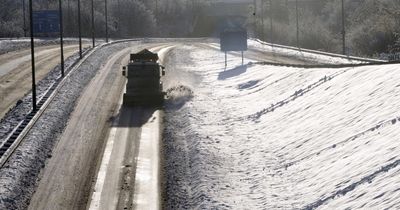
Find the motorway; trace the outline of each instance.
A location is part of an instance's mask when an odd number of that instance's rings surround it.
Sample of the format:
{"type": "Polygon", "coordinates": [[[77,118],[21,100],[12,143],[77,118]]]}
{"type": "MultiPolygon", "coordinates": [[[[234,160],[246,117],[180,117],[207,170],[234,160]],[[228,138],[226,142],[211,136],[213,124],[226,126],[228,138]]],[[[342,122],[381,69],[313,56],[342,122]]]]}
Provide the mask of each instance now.
{"type": "MultiPolygon", "coordinates": [[[[30,203],[30,209],[57,209],[61,208],[72,209],[81,209],[85,207],[91,193],[92,184],[95,183],[96,172],[101,165],[102,151],[106,148],[104,156],[110,155],[109,162],[105,168],[100,171],[99,179],[105,179],[101,176],[102,172],[107,176],[103,186],[96,190],[107,189],[95,193],[93,197],[98,197],[102,198],[92,205],[99,209],[106,209],[127,204],[123,203],[125,197],[129,200],[133,195],[131,191],[121,190],[121,179],[131,179],[135,174],[135,163],[143,124],[149,126],[150,131],[158,128],[159,113],[155,110],[140,110],[123,107],[121,109],[121,94],[124,88],[125,80],[121,75],[122,66],[127,63],[129,54],[146,47],[156,52],[166,45],[156,46],[149,44],[125,49],[111,56],[100,70],[81,96],[56,148],[53,152],[53,156],[46,165],[39,186],[30,203]],[[150,125],[145,123],[153,113],[156,117],[153,121],[150,125]],[[103,148],[108,144],[112,144],[115,146],[103,148]]],[[[160,140],[157,135],[155,141],[160,140]]]]}
{"type": "MultiPolygon", "coordinates": [[[[41,173],[37,189],[30,202],[29,209],[159,209],[161,204],[159,176],[159,152],[158,144],[160,140],[162,128],[162,111],[150,108],[129,108],[121,106],[121,98],[124,90],[125,80],[121,75],[121,67],[127,63],[129,54],[147,48],[160,54],[162,64],[165,57],[174,49],[183,48],[187,45],[202,49],[217,50],[214,44],[206,43],[188,43],[178,42],[127,44],[125,49],[110,56],[104,63],[79,98],[67,124],[52,153],[41,173]]],[[[22,69],[21,73],[11,69],[7,63],[1,68],[5,75],[1,78],[0,85],[8,84],[2,91],[2,101],[16,101],[24,95],[29,89],[30,84],[29,75],[30,68],[25,56],[28,51],[15,52],[14,58],[20,52],[20,59],[11,61],[22,69]],[[21,82],[17,84],[17,79],[5,79],[13,76],[18,79],[25,78],[21,89],[21,82]]],[[[46,69],[52,69],[58,62],[56,49],[49,47],[44,47],[37,57],[38,81],[46,74],[46,69]]],[[[261,61],[277,61],[276,54],[252,51],[245,55],[246,59],[261,61]]],[[[295,59],[281,57],[278,62],[297,63],[306,62],[295,59]]],[[[66,56],[72,55],[76,50],[76,46],[66,46],[66,56]]],[[[14,103],[8,103],[1,106],[4,111],[14,103]]],[[[173,64],[174,60],[169,59],[173,64]]]]}
{"type": "MultiPolygon", "coordinates": [[[[20,99],[31,90],[32,86],[31,79],[31,59],[30,50],[26,50],[16,51],[0,55],[0,119],[7,113],[9,109],[13,107],[19,99],[20,99]]],[[[53,69],[60,63],[60,50],[59,45],[51,45],[49,46],[37,47],[35,56],[36,66],[36,81],[40,81],[42,79],[53,69]]],[[[66,45],[64,49],[64,55],[66,59],[78,51],[78,45],[66,45]]]]}

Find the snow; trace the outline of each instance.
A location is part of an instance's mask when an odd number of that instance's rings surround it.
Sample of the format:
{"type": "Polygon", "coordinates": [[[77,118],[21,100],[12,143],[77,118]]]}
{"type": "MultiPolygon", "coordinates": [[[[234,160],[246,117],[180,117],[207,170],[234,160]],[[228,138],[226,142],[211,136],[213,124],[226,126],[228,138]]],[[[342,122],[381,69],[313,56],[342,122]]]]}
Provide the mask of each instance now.
{"type": "MultiPolygon", "coordinates": [[[[174,84],[190,87],[194,94],[190,101],[179,108],[166,106],[165,128],[164,133],[166,190],[165,195],[165,209],[333,209],[358,208],[371,209],[400,208],[400,194],[398,182],[400,157],[399,128],[400,114],[396,105],[400,98],[399,65],[370,66],[336,69],[314,69],[253,65],[239,66],[242,58],[229,56],[228,68],[224,70],[224,55],[219,52],[193,46],[187,46],[175,49],[166,70],[173,68],[172,75],[190,75],[197,79],[177,80],[174,84]]],[[[334,63],[358,63],[345,59],[269,47],[250,41],[250,46],[296,56],[303,56],[310,60],[334,63]]]]}
{"type": "MultiPolygon", "coordinates": [[[[251,64],[254,60],[245,59],[245,66],[240,66],[242,58],[229,55],[228,68],[224,69],[224,56],[221,52],[198,45],[195,40],[173,47],[164,60],[167,72],[164,85],[169,95],[165,109],[163,147],[164,161],[164,208],[169,209],[331,209],[359,208],[370,209],[400,208],[400,187],[398,183],[400,158],[399,136],[400,114],[396,105],[400,98],[399,65],[370,66],[335,69],[326,68],[312,69],[251,64]]],[[[108,56],[127,47],[124,42],[97,52],[72,75],[60,92],[60,96],[53,101],[7,164],[0,172],[0,209],[26,208],[36,187],[38,175],[64,127],[79,95],[108,56]]],[[[312,63],[357,63],[357,61],[262,45],[250,40],[248,45],[255,50],[274,52],[278,55],[306,60],[312,63]]],[[[29,104],[29,95],[22,104],[29,104]]]]}
{"type": "Polygon", "coordinates": [[[339,54],[330,53],[322,51],[313,50],[294,47],[276,44],[267,43],[260,40],[254,39],[249,39],[249,48],[263,49],[269,51],[273,51],[277,53],[281,53],[284,55],[293,55],[299,57],[309,58],[311,60],[309,61],[325,62],[333,64],[348,63],[376,62],[384,62],[385,60],[366,58],[351,56],[347,56],[339,54]]]}
{"type": "Polygon", "coordinates": [[[314,62],[332,64],[354,63],[361,63],[361,61],[354,60],[345,58],[331,56],[320,54],[303,51],[297,49],[293,49],[280,47],[280,45],[274,45],[272,46],[263,44],[255,40],[250,39],[248,42],[249,49],[259,49],[268,52],[272,52],[290,57],[298,57],[303,58],[307,60],[312,63],[314,62]]]}

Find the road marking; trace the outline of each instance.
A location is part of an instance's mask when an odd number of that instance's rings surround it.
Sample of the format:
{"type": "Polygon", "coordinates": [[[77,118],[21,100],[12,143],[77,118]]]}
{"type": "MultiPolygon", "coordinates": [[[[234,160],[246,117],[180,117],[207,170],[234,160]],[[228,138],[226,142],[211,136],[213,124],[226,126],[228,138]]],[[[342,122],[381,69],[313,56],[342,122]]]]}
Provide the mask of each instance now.
{"type": "Polygon", "coordinates": [[[161,122],[160,119],[161,117],[160,110],[157,110],[152,116],[147,123],[143,125],[140,139],[139,148],[139,152],[137,160],[137,166],[135,180],[134,205],[135,209],[148,209],[155,210],[160,209],[160,202],[161,198],[160,191],[160,143],[161,136],[160,129],[161,122]]]}
{"type": "MultiPolygon", "coordinates": [[[[110,162],[111,156],[113,150],[118,128],[118,124],[120,120],[120,115],[118,115],[118,116],[113,122],[112,128],[111,128],[109,136],[107,140],[106,148],[105,148],[101,162],[101,165],[98,174],[93,194],[91,199],[90,204],[89,210],[96,210],[100,208],[101,197],[107,173],[108,166],[110,162]]],[[[123,98],[121,93],[121,96],[117,106],[116,110],[120,110],[122,103],[123,98]]]]}
{"type": "MultiPolygon", "coordinates": [[[[118,116],[113,122],[113,126],[110,130],[110,132],[101,162],[96,181],[90,202],[89,210],[94,210],[103,209],[112,206],[117,207],[119,194],[120,190],[117,190],[116,195],[111,195],[115,198],[110,199],[114,204],[106,204],[102,203],[102,196],[105,187],[107,180],[107,172],[109,169],[110,164],[113,164],[111,161],[111,157],[116,155],[113,155],[114,146],[119,146],[114,144],[117,140],[120,145],[122,140],[126,140],[128,136],[124,137],[123,139],[117,139],[122,132],[126,131],[126,135],[128,135],[129,128],[122,128],[118,126],[121,119],[119,114],[118,116]]],[[[157,151],[153,150],[151,159],[152,165],[150,166],[152,173],[148,179],[155,178],[152,183],[154,183],[150,187],[148,192],[154,193],[152,189],[156,189],[159,194],[159,149],[157,151]],[[154,185],[155,181],[156,185],[154,185]]],[[[149,140],[143,141],[142,138],[147,136],[151,134],[153,135],[157,134],[157,137],[152,135],[152,141],[150,142],[155,142],[155,144],[150,146],[159,148],[160,133],[160,120],[160,115],[158,110],[157,112],[155,121],[151,121],[152,127],[157,126],[156,130],[153,127],[151,132],[157,131],[155,133],[145,134],[142,133],[140,139],[139,138],[140,144],[138,145],[145,144],[151,141],[149,140]]],[[[162,45],[158,47],[153,47],[149,49],[152,51],[159,51],[160,61],[162,60],[164,56],[173,46],[168,46],[162,45]]],[[[151,197],[152,202],[155,202],[159,207],[160,201],[160,196],[148,196],[154,194],[150,194],[146,192],[142,194],[146,198],[151,197]]],[[[123,97],[121,96],[125,91],[125,87],[121,94],[120,100],[116,109],[116,111],[121,110],[123,97]]],[[[138,156],[138,162],[142,162],[140,156],[138,156]]],[[[110,180],[115,182],[119,183],[119,180],[110,180]]],[[[138,150],[143,150],[141,145],[138,150]]],[[[150,163],[147,162],[142,164],[148,165],[150,163]]],[[[144,126],[142,127],[147,127],[147,122],[144,126]]],[[[117,188],[121,186],[119,186],[112,186],[117,188]]],[[[147,209],[155,209],[153,208],[144,208],[147,209]]],[[[122,157],[121,154],[117,156],[122,157]]],[[[114,164],[121,164],[120,162],[114,164]]]]}

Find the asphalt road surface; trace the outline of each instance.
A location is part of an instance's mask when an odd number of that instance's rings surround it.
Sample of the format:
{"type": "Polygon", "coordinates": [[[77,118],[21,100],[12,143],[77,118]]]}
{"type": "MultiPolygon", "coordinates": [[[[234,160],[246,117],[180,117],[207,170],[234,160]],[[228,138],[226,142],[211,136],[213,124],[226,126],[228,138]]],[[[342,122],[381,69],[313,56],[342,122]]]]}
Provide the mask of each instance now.
{"type": "MultiPolygon", "coordinates": [[[[17,101],[30,91],[32,87],[31,64],[31,60],[30,49],[28,50],[22,50],[0,55],[0,119],[7,113],[9,109],[15,105],[17,101]]],[[[58,45],[50,45],[52,46],[37,47],[35,56],[36,70],[36,80],[37,82],[44,78],[46,75],[60,63],[60,49],[58,45]]],[[[77,52],[78,52],[78,45],[66,45],[64,49],[64,57],[67,58],[77,52]]]]}

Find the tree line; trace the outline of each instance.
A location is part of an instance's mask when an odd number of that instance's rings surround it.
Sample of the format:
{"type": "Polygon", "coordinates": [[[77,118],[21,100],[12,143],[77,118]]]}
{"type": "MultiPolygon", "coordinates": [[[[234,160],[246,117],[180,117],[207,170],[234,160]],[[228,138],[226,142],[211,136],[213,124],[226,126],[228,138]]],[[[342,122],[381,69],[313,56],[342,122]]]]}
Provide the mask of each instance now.
{"type": "MultiPolygon", "coordinates": [[[[297,13],[296,11],[296,0],[262,0],[257,2],[258,4],[256,21],[257,27],[257,36],[269,41],[277,43],[297,46],[297,24],[299,27],[299,46],[307,48],[338,53],[342,52],[342,0],[309,0],[305,1],[301,0],[297,0],[297,13]]],[[[379,57],[379,53],[394,53],[399,51],[400,45],[400,1],[396,0],[344,0],[344,18],[346,53],[353,55],[379,57]]]]}
{"type": "MultiPolygon", "coordinates": [[[[110,36],[115,38],[152,36],[173,37],[182,37],[191,35],[193,29],[192,23],[195,16],[206,3],[198,0],[100,0],[93,0],[94,4],[95,30],[97,37],[105,37],[105,4],[107,1],[108,19],[108,28],[110,36]]],[[[0,0],[0,37],[21,37],[24,35],[23,16],[23,3],[25,3],[25,9],[26,13],[25,18],[28,31],[29,28],[28,0],[0,0]]],[[[65,36],[77,36],[78,32],[78,0],[62,0],[64,28],[65,36]]],[[[81,12],[82,34],[87,37],[91,37],[91,0],[81,0],[81,12]]],[[[58,10],[58,0],[33,0],[33,10],[58,10]]]]}
{"type": "MultiPolygon", "coordinates": [[[[296,5],[296,0],[256,0],[255,15],[252,10],[253,2],[249,4],[248,11],[245,15],[247,19],[245,27],[254,35],[261,39],[275,43],[283,44],[338,53],[342,53],[342,0],[298,0],[296,5]],[[299,34],[299,38],[297,43],[297,30],[299,34]]],[[[108,30],[111,38],[142,37],[179,37],[218,36],[211,28],[217,25],[217,20],[209,17],[207,12],[213,8],[213,1],[209,0],[107,0],[108,16],[108,30]]],[[[344,0],[344,15],[346,46],[346,54],[377,57],[381,53],[391,53],[398,52],[400,47],[400,0],[344,0]]],[[[22,3],[25,1],[26,12],[28,7],[28,0],[0,0],[0,37],[20,37],[24,35],[22,3]]],[[[77,37],[78,32],[77,22],[78,15],[77,0],[63,0],[63,15],[65,36],[77,37]]],[[[105,0],[94,0],[95,33],[97,37],[105,37],[105,0]]],[[[82,33],[84,37],[91,37],[91,0],[81,0],[82,33]]],[[[58,0],[33,0],[35,10],[58,10],[58,0]]],[[[27,26],[29,26],[29,17],[26,13],[27,26]]]]}

